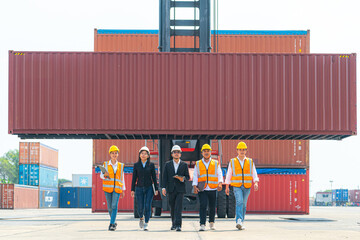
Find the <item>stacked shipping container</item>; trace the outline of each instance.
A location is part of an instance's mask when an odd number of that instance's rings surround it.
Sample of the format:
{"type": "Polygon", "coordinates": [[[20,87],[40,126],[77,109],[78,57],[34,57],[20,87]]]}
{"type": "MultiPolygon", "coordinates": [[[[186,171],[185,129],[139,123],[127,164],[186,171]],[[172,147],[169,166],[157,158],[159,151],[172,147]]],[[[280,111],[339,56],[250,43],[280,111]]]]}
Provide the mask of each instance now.
{"type": "Polygon", "coordinates": [[[42,208],[53,207],[58,207],[58,150],[55,149],[38,142],[20,142],[19,147],[19,183],[25,185],[38,186],[38,207],[42,208]]]}
{"type": "Polygon", "coordinates": [[[38,187],[28,186],[24,185],[10,184],[0,184],[0,209],[16,209],[35,208],[39,208],[39,191],[38,187]]]}
{"type": "MultiPolygon", "coordinates": [[[[309,188],[309,180],[308,171],[296,175],[270,168],[294,168],[309,169],[309,141],[284,140],[278,141],[246,140],[249,150],[248,155],[254,159],[259,172],[273,172],[278,174],[261,174],[261,187],[259,191],[250,195],[248,212],[297,213],[307,214],[309,210],[308,204],[309,188]],[[260,168],[268,168],[264,171],[260,168]],[[279,187],[274,191],[275,186],[279,187]]],[[[218,52],[227,52],[242,53],[246,52],[269,53],[310,53],[309,31],[219,31],[218,52]]],[[[157,30],[95,30],[95,51],[125,52],[157,52],[158,40],[157,30]]],[[[145,140],[93,140],[93,165],[101,164],[108,156],[108,147],[113,144],[118,145],[120,149],[120,161],[131,167],[138,159],[137,150],[145,144],[145,140]]],[[[93,195],[93,212],[100,211],[106,211],[106,202],[101,189],[101,182],[94,174],[93,195]]],[[[221,153],[222,166],[226,169],[229,160],[236,155],[236,145],[239,140],[221,140],[221,153]]],[[[193,42],[192,37],[177,37],[177,46],[190,47],[193,42]]],[[[121,201],[119,209],[128,211],[133,209],[133,202],[131,198],[128,202],[121,201]]],[[[219,151],[219,144],[218,140],[212,140],[212,146],[215,151],[219,151]]],[[[153,150],[157,152],[157,145],[147,145],[153,150]]],[[[155,163],[158,158],[154,158],[155,163]]]]}

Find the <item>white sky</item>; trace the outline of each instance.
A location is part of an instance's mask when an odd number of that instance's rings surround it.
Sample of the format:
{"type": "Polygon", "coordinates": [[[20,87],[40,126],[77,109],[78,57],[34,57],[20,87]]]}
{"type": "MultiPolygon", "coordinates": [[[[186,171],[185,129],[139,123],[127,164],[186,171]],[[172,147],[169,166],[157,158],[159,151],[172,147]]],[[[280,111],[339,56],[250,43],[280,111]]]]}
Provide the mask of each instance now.
{"type": "MultiPolygon", "coordinates": [[[[11,149],[18,148],[19,138],[7,134],[8,130],[8,50],[29,51],[93,51],[94,39],[94,28],[103,29],[158,29],[158,0],[139,0],[135,1],[115,0],[94,1],[90,0],[34,1],[13,0],[0,2],[0,99],[0,155],[11,149]]],[[[359,6],[358,1],[320,0],[287,1],[265,0],[251,1],[229,0],[219,0],[219,30],[311,30],[310,44],[312,53],[360,53],[360,19],[358,11],[359,6]]],[[[348,138],[342,141],[311,141],[310,148],[310,162],[311,196],[318,190],[330,189],[329,180],[333,180],[333,188],[358,188],[360,184],[360,136],[348,138]]],[[[39,140],[42,142],[59,150],[59,177],[71,179],[71,173],[91,173],[92,159],[92,140],[39,140]]],[[[358,83],[357,91],[360,96],[358,83]]],[[[358,59],[358,73],[360,68],[358,59]]]]}

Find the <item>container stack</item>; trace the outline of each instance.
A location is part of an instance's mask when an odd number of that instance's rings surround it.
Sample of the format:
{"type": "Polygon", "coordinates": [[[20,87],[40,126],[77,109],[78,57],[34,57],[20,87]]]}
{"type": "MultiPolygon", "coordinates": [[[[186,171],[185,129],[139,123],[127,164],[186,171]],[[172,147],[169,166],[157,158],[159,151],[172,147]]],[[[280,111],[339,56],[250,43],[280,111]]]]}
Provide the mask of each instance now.
{"type": "Polygon", "coordinates": [[[348,189],[335,189],[333,190],[332,191],[332,200],[334,205],[338,206],[342,206],[349,202],[349,193],[348,189]]]}
{"type": "Polygon", "coordinates": [[[59,208],[91,208],[92,198],[92,174],[72,174],[72,187],[59,187],[59,208]]]}
{"type": "Polygon", "coordinates": [[[36,186],[38,188],[39,196],[39,201],[38,208],[49,208],[58,207],[58,150],[55,149],[38,142],[20,142],[19,151],[19,184],[32,186],[36,186]]]}
{"type": "Polygon", "coordinates": [[[349,190],[349,200],[352,205],[356,206],[360,206],[360,190],[358,189],[352,189],[354,190],[349,190]]]}
{"type": "MultiPolygon", "coordinates": [[[[283,140],[279,141],[269,140],[246,140],[249,150],[247,155],[254,159],[260,179],[260,187],[258,192],[252,191],[248,203],[248,212],[259,213],[280,213],[309,214],[309,141],[295,141],[283,140]]],[[[218,37],[218,52],[227,53],[310,53],[310,30],[306,31],[217,31],[218,37]]],[[[94,36],[94,52],[158,52],[158,30],[100,30],[95,29],[94,36]]],[[[114,144],[120,147],[119,159],[126,164],[128,173],[126,183],[127,188],[126,195],[129,196],[129,192],[131,177],[131,167],[138,159],[138,149],[145,144],[145,140],[93,140],[93,166],[101,164],[108,159],[108,149],[110,145],[114,144]]],[[[222,167],[225,175],[229,160],[236,156],[236,145],[240,140],[221,140],[221,152],[218,140],[214,140],[211,147],[221,154],[222,167]]],[[[92,208],[93,212],[106,211],[106,203],[99,176],[94,167],[93,172],[93,202],[92,208]]],[[[176,45],[184,48],[193,46],[193,38],[184,36],[176,37],[176,45]]],[[[119,210],[128,211],[133,210],[133,200],[127,198],[119,202],[119,210]]],[[[157,153],[156,145],[147,145],[150,149],[157,153]]],[[[153,162],[157,161],[158,156],[154,155],[153,162]]],[[[152,143],[151,139],[146,143],[152,143]]]]}

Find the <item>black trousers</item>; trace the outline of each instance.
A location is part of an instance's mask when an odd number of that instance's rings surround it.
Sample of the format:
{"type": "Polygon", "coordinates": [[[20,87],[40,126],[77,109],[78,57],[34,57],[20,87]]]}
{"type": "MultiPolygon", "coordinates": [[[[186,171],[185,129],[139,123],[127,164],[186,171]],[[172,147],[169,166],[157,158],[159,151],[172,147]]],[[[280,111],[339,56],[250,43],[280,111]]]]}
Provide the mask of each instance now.
{"type": "Polygon", "coordinates": [[[200,216],[200,225],[204,225],[206,224],[207,208],[208,204],[209,206],[209,222],[215,222],[215,218],[216,200],[216,190],[212,190],[208,191],[203,191],[198,193],[200,202],[200,212],[199,210],[200,216]]]}
{"type": "Polygon", "coordinates": [[[183,199],[184,193],[180,193],[175,191],[176,192],[169,193],[169,200],[172,223],[172,226],[177,227],[177,226],[181,227],[182,225],[182,217],[183,199]]]}

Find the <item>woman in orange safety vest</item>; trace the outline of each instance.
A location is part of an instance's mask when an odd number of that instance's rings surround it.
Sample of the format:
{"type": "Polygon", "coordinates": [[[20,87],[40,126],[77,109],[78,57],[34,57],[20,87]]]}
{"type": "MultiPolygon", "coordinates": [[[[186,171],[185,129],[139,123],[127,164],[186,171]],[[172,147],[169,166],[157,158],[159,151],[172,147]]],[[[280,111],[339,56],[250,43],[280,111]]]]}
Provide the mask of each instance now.
{"type": "Polygon", "coordinates": [[[125,192],[124,171],[124,164],[117,161],[119,154],[119,150],[117,146],[114,145],[109,148],[110,160],[103,163],[103,167],[107,170],[104,174],[102,172],[100,176],[103,180],[103,190],[104,190],[107,203],[108,210],[110,217],[110,224],[108,230],[111,231],[115,231],[117,226],[116,219],[118,208],[118,203],[120,196],[122,199],[125,195],[124,190],[125,192]]]}

